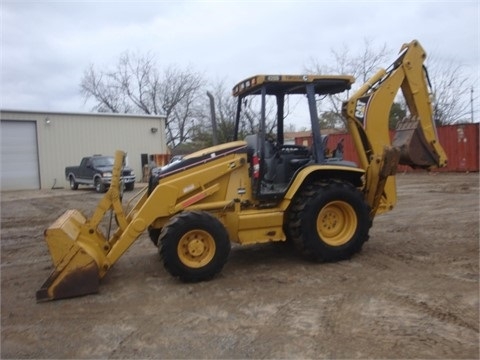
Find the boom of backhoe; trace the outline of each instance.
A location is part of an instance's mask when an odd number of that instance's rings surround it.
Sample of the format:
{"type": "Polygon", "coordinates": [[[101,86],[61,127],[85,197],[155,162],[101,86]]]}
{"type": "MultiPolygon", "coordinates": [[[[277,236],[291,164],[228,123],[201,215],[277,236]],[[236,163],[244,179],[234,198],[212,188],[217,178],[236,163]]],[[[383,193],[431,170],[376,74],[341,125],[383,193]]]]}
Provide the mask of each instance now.
{"type": "Polygon", "coordinates": [[[423,64],[426,55],[417,40],[403,46],[398,58],[388,70],[381,70],[343,104],[343,110],[360,159],[359,167],[347,161],[325,158],[316,105],[318,98],[347,90],[354,80],[351,76],[291,75],[261,75],[246,79],[234,87],[234,96],[238,96],[235,141],[211,147],[185,156],[182,160],[163,167],[153,174],[149,185],[139,193],[135,204],[127,212],[122,204],[120,177],[125,155],[121,150],[116,152],[111,186],[90,218],[75,210],[68,210],[44,232],[55,269],[36,295],[38,301],[72,297],[97,292],[100,280],[141,235],[148,230],[151,239],[158,247],[166,269],[173,275],[187,281],[207,280],[220,272],[229,254],[231,243],[247,244],[290,240],[307,257],[316,261],[336,261],[346,259],[357,253],[368,238],[368,231],[376,214],[393,209],[396,199],[394,176],[398,163],[427,169],[446,165],[446,157],[437,139],[426,73],[423,64]],[[284,143],[283,125],[285,96],[298,95],[308,101],[313,137],[313,148],[284,143]],[[261,98],[259,132],[237,141],[242,108],[250,96],[261,98]],[[388,121],[390,108],[399,89],[405,97],[411,115],[400,123],[393,143],[389,136],[388,121]],[[277,106],[277,127],[276,142],[266,139],[266,105],[268,96],[275,97],[277,106]],[[109,213],[116,223],[113,235],[103,229],[109,213]]]}
{"type": "Polygon", "coordinates": [[[398,164],[427,169],[446,166],[447,158],[438,140],[433,115],[432,98],[429,88],[429,81],[424,62],[427,55],[417,40],[402,46],[399,56],[388,69],[381,69],[372,77],[343,104],[343,114],[347,121],[349,131],[353,138],[359,159],[361,168],[366,169],[366,181],[364,191],[373,216],[392,209],[396,202],[395,172],[398,164]],[[410,115],[398,123],[393,144],[390,140],[388,121],[390,109],[399,90],[403,93],[410,115]]]}

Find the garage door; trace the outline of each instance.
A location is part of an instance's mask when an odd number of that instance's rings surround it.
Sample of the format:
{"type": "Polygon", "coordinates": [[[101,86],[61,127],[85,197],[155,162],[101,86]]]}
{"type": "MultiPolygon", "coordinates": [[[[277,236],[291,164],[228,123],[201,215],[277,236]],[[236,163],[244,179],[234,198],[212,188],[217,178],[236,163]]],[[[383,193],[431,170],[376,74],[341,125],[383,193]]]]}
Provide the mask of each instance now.
{"type": "Polygon", "coordinates": [[[1,142],[1,181],[0,185],[2,190],[15,190],[36,189],[40,189],[38,158],[37,140],[36,131],[36,123],[28,121],[6,121],[2,120],[0,123],[1,142]]]}

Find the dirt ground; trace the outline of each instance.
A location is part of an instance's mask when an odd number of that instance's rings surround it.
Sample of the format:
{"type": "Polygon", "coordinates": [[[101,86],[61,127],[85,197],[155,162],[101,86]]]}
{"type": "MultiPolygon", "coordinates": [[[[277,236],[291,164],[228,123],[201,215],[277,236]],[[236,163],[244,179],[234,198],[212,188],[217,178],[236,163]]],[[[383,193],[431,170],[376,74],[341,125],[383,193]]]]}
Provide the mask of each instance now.
{"type": "Polygon", "coordinates": [[[234,246],[223,272],[212,281],[195,284],[183,284],[169,275],[159,261],[157,250],[145,234],[133,245],[101,282],[100,294],[36,304],[35,293],[53,269],[42,231],[68,208],[77,208],[90,216],[100,196],[88,189],[9,192],[1,193],[1,358],[131,358],[437,358],[479,358],[479,174],[399,174],[398,179],[398,205],[392,212],[377,217],[362,252],[348,261],[330,264],[316,264],[308,262],[282,244],[267,244],[244,247],[234,246]]]}

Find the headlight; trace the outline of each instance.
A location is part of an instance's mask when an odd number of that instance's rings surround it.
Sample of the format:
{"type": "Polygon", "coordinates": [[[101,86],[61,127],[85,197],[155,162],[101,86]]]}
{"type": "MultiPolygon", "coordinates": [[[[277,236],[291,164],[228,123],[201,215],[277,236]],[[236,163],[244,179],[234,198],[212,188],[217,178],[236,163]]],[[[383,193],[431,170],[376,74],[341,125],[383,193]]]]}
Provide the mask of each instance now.
{"type": "Polygon", "coordinates": [[[112,177],[112,173],[110,172],[105,172],[104,174],[103,172],[103,177],[112,177]]]}
{"type": "Polygon", "coordinates": [[[132,170],[132,172],[130,172],[130,176],[135,176],[135,174],[132,170]]]}

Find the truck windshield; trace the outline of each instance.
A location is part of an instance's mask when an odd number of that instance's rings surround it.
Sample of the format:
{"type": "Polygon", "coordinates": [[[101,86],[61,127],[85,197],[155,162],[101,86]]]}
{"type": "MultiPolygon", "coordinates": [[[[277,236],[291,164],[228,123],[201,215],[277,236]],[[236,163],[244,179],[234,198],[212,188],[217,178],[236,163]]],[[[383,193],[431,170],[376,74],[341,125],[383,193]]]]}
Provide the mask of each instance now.
{"type": "Polygon", "coordinates": [[[109,166],[113,166],[114,162],[114,158],[112,157],[96,157],[92,159],[92,162],[95,167],[102,167],[109,166]]]}

